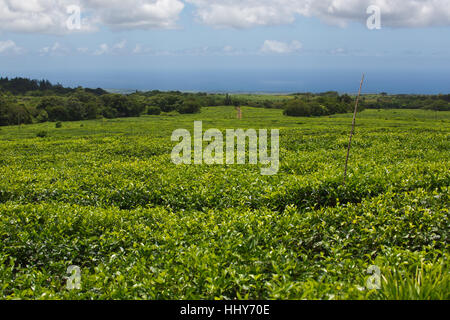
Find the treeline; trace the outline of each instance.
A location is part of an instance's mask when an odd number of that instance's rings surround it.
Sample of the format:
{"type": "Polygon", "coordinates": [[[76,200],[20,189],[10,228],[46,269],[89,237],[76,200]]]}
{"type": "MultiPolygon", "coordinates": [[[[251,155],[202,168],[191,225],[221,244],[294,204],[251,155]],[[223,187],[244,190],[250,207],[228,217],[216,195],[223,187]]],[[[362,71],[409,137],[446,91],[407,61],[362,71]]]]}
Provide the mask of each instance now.
{"type": "MultiPolygon", "coordinates": [[[[346,94],[340,95],[336,92],[325,92],[327,93],[313,94],[308,93],[304,94],[295,94],[293,99],[287,101],[283,103],[284,115],[291,116],[305,117],[316,116],[323,116],[351,112],[353,109],[354,98],[353,98],[346,94]]],[[[364,110],[360,107],[360,111],[364,110]]]]}
{"type": "Polygon", "coordinates": [[[75,92],[62,96],[58,95],[41,97],[37,100],[29,97],[23,98],[19,98],[9,95],[4,95],[0,96],[0,125],[11,125],[37,123],[49,121],[75,121],[93,119],[104,117],[109,118],[138,116],[145,110],[145,105],[132,97],[118,94],[107,94],[99,96],[84,89],[78,88],[75,92]]]}
{"type": "MultiPolygon", "coordinates": [[[[248,106],[253,107],[283,109],[284,114],[288,116],[322,116],[349,112],[353,110],[355,98],[345,94],[341,95],[337,92],[333,91],[315,94],[311,93],[296,93],[289,96],[270,97],[221,94],[191,93],[176,91],[165,92],[156,90],[145,92],[137,92],[130,94],[112,94],[102,89],[76,88],[66,88],[59,84],[54,85],[47,80],[32,80],[24,78],[0,78],[0,126],[8,125],[27,124],[51,121],[76,121],[102,118],[137,117],[143,114],[156,115],[175,112],[182,114],[191,114],[200,112],[202,107],[209,106],[248,106]]],[[[450,111],[450,94],[444,95],[389,95],[382,93],[374,96],[370,95],[362,96],[359,111],[365,108],[384,109],[427,109],[439,111],[450,111]]]]}
{"type": "MultiPolygon", "coordinates": [[[[8,77],[0,77],[0,92],[9,92],[14,95],[40,96],[51,95],[64,95],[73,93],[78,89],[65,87],[60,84],[53,85],[50,81],[46,80],[38,80],[18,77],[9,79],[8,77]]],[[[85,91],[96,95],[101,95],[109,93],[101,88],[94,89],[86,88],[85,91]]]]}
{"type": "Polygon", "coordinates": [[[144,100],[147,106],[147,113],[151,115],[157,115],[163,113],[177,112],[182,114],[199,113],[202,107],[211,106],[218,106],[225,105],[226,98],[222,95],[202,93],[188,93],[177,91],[164,92],[157,90],[146,92],[138,92],[132,95],[144,100]]]}
{"type": "Polygon", "coordinates": [[[386,93],[382,93],[375,99],[367,100],[363,100],[363,104],[365,108],[372,109],[422,109],[438,111],[450,111],[450,94],[428,95],[387,95],[386,93]]]}
{"type": "MultiPolygon", "coordinates": [[[[267,102],[263,102],[263,107],[271,106],[280,107],[284,109],[284,114],[290,116],[319,116],[350,112],[354,109],[355,98],[346,94],[340,95],[336,92],[331,91],[317,94],[307,93],[298,93],[294,94],[295,99],[282,102],[275,102],[271,103],[267,102]]],[[[428,95],[389,95],[386,93],[382,93],[373,97],[370,95],[362,96],[360,102],[359,111],[366,109],[421,109],[439,111],[450,111],[450,94],[428,95]]]]}
{"type": "Polygon", "coordinates": [[[79,87],[75,92],[63,96],[59,95],[39,97],[18,97],[11,95],[0,95],[0,126],[11,125],[38,123],[49,121],[76,121],[103,118],[109,119],[127,117],[138,117],[145,113],[154,115],[158,115],[164,112],[178,112],[183,114],[200,112],[201,108],[206,102],[192,94],[185,95],[183,94],[177,95],[161,93],[154,97],[150,97],[137,93],[128,95],[118,94],[106,94],[99,96],[89,92],[79,87]]]}
{"type": "Polygon", "coordinates": [[[196,93],[189,93],[177,91],[161,92],[163,91],[153,90],[155,91],[141,92],[137,92],[132,95],[143,97],[147,105],[147,113],[151,115],[157,115],[163,113],[177,112],[183,114],[200,112],[202,107],[227,106],[251,106],[251,102],[245,99],[235,97],[228,94],[212,94],[200,92],[196,93]]]}
{"type": "Polygon", "coordinates": [[[74,89],[65,88],[60,85],[52,85],[47,79],[42,81],[19,78],[11,79],[1,77],[0,94],[0,126],[37,123],[49,121],[76,121],[102,118],[137,117],[143,114],[158,115],[162,113],[178,112],[182,114],[195,113],[199,112],[203,106],[213,106],[224,105],[227,97],[223,95],[212,95],[204,93],[183,93],[178,91],[164,92],[160,91],[138,92],[131,94],[113,94],[101,89],[92,89],[79,87],[74,89]]]}
{"type": "Polygon", "coordinates": [[[244,105],[252,107],[263,108],[283,109],[283,113],[288,116],[297,116],[301,117],[318,116],[330,115],[340,113],[346,113],[353,110],[354,98],[353,98],[347,94],[341,95],[338,92],[332,91],[327,92],[314,94],[315,93],[295,93],[288,96],[271,97],[270,99],[265,99],[263,98],[256,100],[242,98],[230,97],[231,101],[230,105],[244,105]]]}

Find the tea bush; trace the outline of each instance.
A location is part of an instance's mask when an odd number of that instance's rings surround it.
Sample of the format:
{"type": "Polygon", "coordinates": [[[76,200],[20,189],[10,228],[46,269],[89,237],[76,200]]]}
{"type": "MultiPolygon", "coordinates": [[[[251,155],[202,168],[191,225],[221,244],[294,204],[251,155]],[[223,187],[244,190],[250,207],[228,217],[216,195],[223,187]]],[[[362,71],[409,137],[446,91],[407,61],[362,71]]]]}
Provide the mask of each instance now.
{"type": "Polygon", "coordinates": [[[360,113],[350,161],[348,182],[343,186],[343,172],[351,115],[303,119],[283,117],[282,110],[243,108],[244,120],[236,120],[234,107],[204,108],[200,114],[85,121],[65,123],[61,130],[47,123],[1,129],[0,137],[0,299],[11,299],[449,299],[449,141],[448,113],[441,113],[438,123],[433,112],[421,110],[381,111],[368,110],[360,113]],[[173,145],[169,136],[174,129],[185,128],[192,131],[194,120],[203,120],[204,128],[280,128],[280,170],[276,176],[261,176],[259,165],[191,165],[175,166],[169,158],[173,145]],[[82,290],[66,290],[67,269],[71,265],[80,266],[82,273],[82,290]],[[379,290],[367,289],[368,267],[377,266],[381,273],[379,290]],[[42,131],[49,132],[45,140],[35,136],[42,131]]]}

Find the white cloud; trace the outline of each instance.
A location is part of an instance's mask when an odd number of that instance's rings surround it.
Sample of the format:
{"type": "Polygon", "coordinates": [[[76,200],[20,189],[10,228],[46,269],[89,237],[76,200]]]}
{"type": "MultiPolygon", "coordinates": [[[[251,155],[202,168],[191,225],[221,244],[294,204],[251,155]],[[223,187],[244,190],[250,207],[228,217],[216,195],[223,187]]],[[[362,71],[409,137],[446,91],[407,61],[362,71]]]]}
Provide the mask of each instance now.
{"type": "Polygon", "coordinates": [[[44,55],[51,55],[55,56],[57,55],[59,56],[68,54],[70,50],[64,46],[59,43],[60,42],[56,42],[51,46],[44,47],[38,51],[41,53],[39,54],[44,55]]]}
{"type": "Polygon", "coordinates": [[[194,5],[197,19],[202,23],[216,27],[248,28],[252,27],[290,24],[300,17],[315,17],[330,24],[344,26],[351,22],[366,23],[368,16],[366,10],[371,4],[380,7],[382,18],[382,27],[409,27],[450,26],[450,0],[442,0],[305,0],[25,0],[0,0],[0,31],[8,31],[26,33],[37,33],[60,34],[94,31],[106,26],[113,30],[148,29],[158,28],[169,29],[177,27],[177,21],[187,2],[194,5]],[[67,21],[73,12],[68,12],[68,8],[75,4],[81,7],[81,29],[68,30],[67,21]]]}
{"type": "Polygon", "coordinates": [[[294,21],[294,16],[290,12],[291,8],[276,5],[276,1],[262,1],[246,0],[242,1],[224,0],[219,1],[213,0],[186,0],[197,7],[197,16],[200,21],[206,24],[221,27],[247,28],[257,26],[269,25],[287,23],[294,21]]]}
{"type": "Polygon", "coordinates": [[[350,22],[359,22],[365,24],[369,15],[365,12],[370,5],[380,6],[382,17],[382,26],[403,27],[450,26],[450,0],[444,0],[326,0],[315,1],[311,0],[185,0],[196,6],[197,19],[203,23],[217,27],[247,28],[249,27],[288,24],[294,22],[297,16],[316,17],[329,24],[345,26],[350,22]]]}
{"type": "Polygon", "coordinates": [[[219,56],[240,55],[244,52],[241,50],[237,50],[229,45],[222,47],[213,47],[207,46],[186,48],[182,49],[174,50],[156,50],[145,46],[140,43],[137,43],[131,52],[132,54],[139,55],[165,56],[183,56],[187,55],[194,56],[219,56]]]}
{"type": "Polygon", "coordinates": [[[77,47],[77,51],[80,53],[83,53],[84,54],[89,52],[89,48],[83,47],[79,47],[78,49],[77,47]]]}
{"type": "Polygon", "coordinates": [[[235,49],[231,46],[228,45],[224,47],[223,50],[225,52],[230,53],[228,52],[233,52],[234,50],[235,49]]]}
{"type": "Polygon", "coordinates": [[[141,54],[143,51],[142,45],[140,44],[136,44],[136,45],[132,52],[134,53],[132,54],[141,54]]]}
{"type": "Polygon", "coordinates": [[[127,42],[125,39],[121,41],[111,45],[109,45],[105,43],[100,44],[98,48],[92,52],[94,53],[92,54],[99,56],[99,55],[110,54],[119,54],[125,52],[126,52],[126,46],[127,42]]]}
{"type": "Polygon", "coordinates": [[[263,45],[260,51],[263,53],[289,54],[292,53],[298,52],[302,49],[302,45],[299,41],[295,40],[290,43],[273,40],[266,40],[263,45]]]}
{"type": "Polygon", "coordinates": [[[65,0],[0,0],[0,30],[27,33],[63,34],[84,31],[94,31],[103,25],[115,30],[130,29],[174,28],[179,15],[184,7],[184,3],[178,0],[65,0]],[[68,12],[68,7],[78,3],[81,10],[81,29],[68,29],[67,22],[73,12],[68,12]]]}
{"type": "Polygon", "coordinates": [[[184,8],[184,3],[179,0],[91,0],[82,0],[86,7],[92,10],[100,23],[115,29],[141,29],[164,28],[168,29],[176,27],[176,22],[181,12],[184,8]]]}
{"type": "Polygon", "coordinates": [[[125,40],[123,40],[113,45],[113,49],[115,49],[120,50],[125,48],[127,41],[125,40]]]}
{"type": "Polygon", "coordinates": [[[109,46],[105,43],[104,43],[100,45],[98,49],[94,51],[94,55],[101,55],[105,54],[109,52],[109,46]]]}
{"type": "Polygon", "coordinates": [[[332,55],[347,55],[348,53],[346,49],[342,48],[335,48],[337,49],[333,49],[328,52],[332,55]]]}
{"type": "Polygon", "coordinates": [[[69,30],[67,26],[67,22],[71,14],[67,12],[67,8],[75,2],[72,0],[29,0],[25,1],[21,0],[0,0],[0,30],[28,33],[39,33],[62,34],[79,31],[90,31],[95,29],[90,20],[82,18],[81,29],[69,30]]]}
{"type": "Polygon", "coordinates": [[[8,54],[10,53],[19,54],[23,52],[23,50],[21,47],[17,46],[15,42],[11,40],[8,40],[4,41],[0,41],[0,54],[8,54]]]}
{"type": "MultiPolygon", "coordinates": [[[[227,45],[223,47],[220,53],[225,55],[232,56],[242,55],[245,54],[244,50],[240,49],[237,49],[229,45],[227,45]]],[[[248,55],[248,52],[247,53],[248,55]]]]}
{"type": "Polygon", "coordinates": [[[141,44],[136,44],[135,48],[132,51],[132,53],[137,55],[144,54],[154,54],[155,52],[150,48],[145,47],[141,44]]]}

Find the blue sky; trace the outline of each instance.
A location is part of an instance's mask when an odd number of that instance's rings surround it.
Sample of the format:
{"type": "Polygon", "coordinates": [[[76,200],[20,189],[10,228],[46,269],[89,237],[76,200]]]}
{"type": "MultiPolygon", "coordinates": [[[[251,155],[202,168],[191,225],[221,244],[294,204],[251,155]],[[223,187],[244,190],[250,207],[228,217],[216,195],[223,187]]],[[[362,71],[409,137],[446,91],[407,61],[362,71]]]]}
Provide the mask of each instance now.
{"type": "Polygon", "coordinates": [[[337,90],[343,92],[355,92],[362,72],[367,74],[366,92],[419,93],[450,93],[450,0],[436,0],[386,1],[376,0],[318,1],[298,0],[208,0],[130,0],[114,1],[92,0],[32,0],[28,1],[0,0],[0,64],[3,75],[42,78],[72,86],[78,85],[119,89],[149,89],[203,91],[256,91],[279,92],[337,90]],[[376,13],[366,9],[373,4],[379,9],[380,29],[369,29],[366,21],[376,13]],[[81,24],[76,26],[76,11],[67,12],[68,7],[74,5],[80,8],[81,24]],[[75,25],[74,30],[67,27],[68,19],[75,25]]]}

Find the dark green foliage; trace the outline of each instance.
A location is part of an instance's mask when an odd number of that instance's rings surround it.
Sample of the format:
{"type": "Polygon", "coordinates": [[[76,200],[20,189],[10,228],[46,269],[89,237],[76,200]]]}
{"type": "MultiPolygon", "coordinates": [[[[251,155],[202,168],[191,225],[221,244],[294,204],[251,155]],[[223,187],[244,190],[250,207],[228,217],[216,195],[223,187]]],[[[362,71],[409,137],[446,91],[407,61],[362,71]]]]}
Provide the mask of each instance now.
{"type": "Polygon", "coordinates": [[[145,109],[145,105],[141,102],[137,100],[134,96],[129,96],[118,94],[109,94],[101,96],[101,100],[104,106],[102,113],[106,118],[127,117],[139,117],[145,109]]]}
{"type": "Polygon", "coordinates": [[[245,103],[243,101],[242,104],[247,105],[251,107],[259,108],[276,109],[282,109],[284,106],[283,102],[279,101],[264,100],[262,101],[249,101],[245,103]]]}
{"type": "Polygon", "coordinates": [[[9,104],[7,100],[4,96],[0,94],[0,126],[9,125],[9,115],[8,117],[9,109],[9,104]]]}
{"type": "Polygon", "coordinates": [[[389,95],[385,94],[374,98],[367,99],[363,104],[366,108],[375,109],[424,109],[438,111],[450,111],[450,95],[389,95]]]}
{"type": "Polygon", "coordinates": [[[64,106],[67,100],[62,97],[52,96],[50,97],[44,97],[40,102],[37,107],[37,109],[41,110],[45,110],[48,108],[58,106],[64,106]]]}
{"type": "Polygon", "coordinates": [[[224,104],[225,106],[229,106],[233,105],[233,102],[230,95],[228,94],[226,94],[224,104]]]}
{"type": "Polygon", "coordinates": [[[33,117],[27,107],[22,104],[17,103],[10,97],[0,95],[0,126],[12,125],[29,124],[33,122],[33,117]]]}
{"type": "Polygon", "coordinates": [[[349,104],[353,102],[353,99],[347,94],[345,94],[341,96],[338,99],[339,102],[342,102],[346,104],[349,104]]]}
{"type": "Polygon", "coordinates": [[[147,114],[150,115],[160,115],[162,111],[161,110],[159,107],[155,106],[149,106],[147,109],[147,114]]]}
{"type": "Polygon", "coordinates": [[[66,103],[67,99],[60,97],[52,96],[54,97],[44,97],[38,105],[37,108],[39,110],[43,110],[46,112],[49,121],[65,121],[70,120],[69,115],[69,111],[66,107],[66,103]]]}
{"type": "Polygon", "coordinates": [[[151,110],[155,112],[159,109],[163,112],[170,112],[177,111],[181,114],[189,114],[196,113],[200,112],[202,106],[208,106],[219,105],[221,101],[217,100],[215,96],[202,93],[193,94],[189,93],[171,92],[164,93],[159,91],[145,94],[146,95],[151,95],[151,97],[147,100],[149,105],[148,110],[151,110]],[[150,109],[150,107],[154,107],[154,109],[150,109]]]}
{"type": "Polygon", "coordinates": [[[311,115],[318,116],[330,115],[330,112],[326,106],[322,105],[317,102],[313,102],[309,104],[311,115]]]}
{"type": "Polygon", "coordinates": [[[192,114],[200,112],[201,108],[201,106],[199,102],[195,100],[191,99],[193,100],[187,100],[182,103],[178,108],[177,111],[181,114],[192,114]]]}
{"type": "Polygon", "coordinates": [[[36,135],[37,137],[42,138],[46,137],[48,136],[48,132],[46,131],[39,131],[36,135]]]}
{"type": "Polygon", "coordinates": [[[290,101],[289,101],[285,104],[284,113],[284,114],[288,116],[307,117],[312,115],[311,110],[311,106],[308,104],[299,99],[294,99],[290,101]]]}
{"type": "Polygon", "coordinates": [[[85,88],[84,90],[89,93],[91,93],[95,95],[100,96],[106,94],[108,94],[108,92],[100,88],[95,89],[85,88]]]}
{"type": "Polygon", "coordinates": [[[85,106],[81,101],[76,98],[69,98],[66,103],[66,107],[68,116],[68,119],[72,121],[76,121],[83,120],[88,118],[87,115],[85,106]]]}
{"type": "Polygon", "coordinates": [[[436,111],[450,111],[450,103],[443,100],[437,100],[424,107],[424,109],[436,111]]]}
{"type": "Polygon", "coordinates": [[[130,111],[130,107],[128,103],[128,99],[124,95],[118,94],[107,94],[109,95],[104,95],[101,97],[104,107],[109,110],[114,110],[114,113],[116,117],[125,117],[129,115],[130,111]]]}
{"type": "MultiPolygon", "coordinates": [[[[77,90],[77,89],[63,87],[61,84],[54,85],[47,80],[33,80],[26,78],[21,78],[19,77],[10,79],[6,77],[7,78],[0,78],[0,89],[6,91],[13,93],[11,94],[20,95],[27,94],[36,96],[47,95],[52,95],[57,94],[64,95],[69,94],[77,90]]],[[[93,89],[86,88],[85,91],[97,95],[102,95],[108,93],[104,90],[99,88],[93,89]]]]}
{"type": "Polygon", "coordinates": [[[44,110],[40,110],[36,118],[36,121],[39,123],[47,122],[49,120],[48,113],[44,110]]]}
{"type": "MultiPolygon", "coordinates": [[[[321,116],[344,113],[352,111],[352,107],[353,99],[349,96],[345,94],[343,96],[339,96],[336,92],[327,92],[327,93],[315,95],[310,94],[305,96],[298,96],[293,99],[287,101],[284,105],[284,114],[290,116],[302,117],[321,116]]],[[[361,106],[358,111],[365,109],[361,106]]]]}
{"type": "Polygon", "coordinates": [[[50,121],[66,121],[70,120],[69,111],[64,105],[57,105],[55,106],[50,106],[45,109],[47,112],[50,121]]]}
{"type": "Polygon", "coordinates": [[[99,117],[101,113],[100,103],[97,101],[90,101],[84,104],[84,111],[85,119],[95,119],[99,117]]]}
{"type": "Polygon", "coordinates": [[[164,112],[168,112],[175,111],[179,106],[182,102],[182,100],[181,96],[176,95],[172,93],[165,94],[161,93],[150,98],[149,101],[150,106],[158,107],[164,112]]]}

